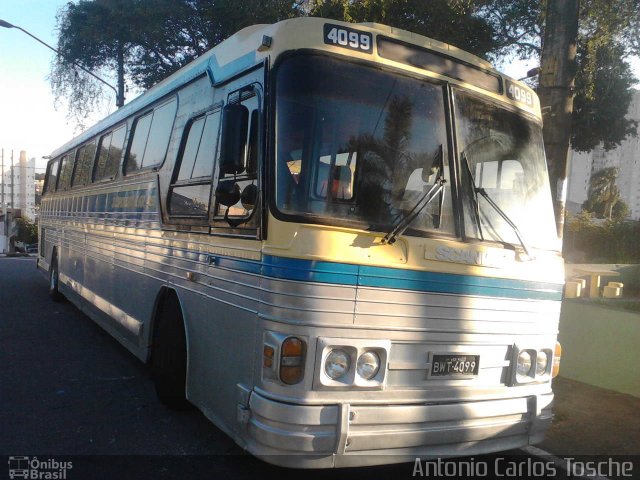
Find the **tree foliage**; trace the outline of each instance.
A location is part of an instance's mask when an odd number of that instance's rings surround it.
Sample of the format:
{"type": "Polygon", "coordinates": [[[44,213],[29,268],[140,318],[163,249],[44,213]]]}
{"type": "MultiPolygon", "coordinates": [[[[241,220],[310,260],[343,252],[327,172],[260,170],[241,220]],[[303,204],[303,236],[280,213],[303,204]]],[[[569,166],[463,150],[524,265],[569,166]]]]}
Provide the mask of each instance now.
{"type": "Polygon", "coordinates": [[[565,231],[563,247],[563,254],[567,261],[578,263],[640,263],[640,244],[637,240],[640,236],[640,222],[616,220],[598,221],[593,219],[593,214],[584,211],[574,216],[568,216],[565,225],[565,231]]]}
{"type": "MultiPolygon", "coordinates": [[[[58,98],[68,98],[73,116],[82,119],[97,106],[104,86],[72,66],[75,61],[92,70],[107,73],[116,78],[121,86],[125,83],[133,88],[147,89],[244,27],[260,23],[270,23],[301,15],[319,16],[353,22],[377,22],[419,33],[456,46],[479,56],[498,62],[539,55],[544,23],[544,1],[531,0],[247,0],[240,2],[234,0],[79,0],[66,5],[58,14],[58,47],[62,53],[52,67],[51,81],[58,98]]],[[[636,129],[636,123],[625,118],[631,97],[631,86],[634,80],[627,62],[628,55],[640,53],[640,0],[581,0],[578,66],[572,142],[575,149],[585,151],[603,142],[605,149],[613,148],[636,129]]]]}
{"type": "MultiPolygon", "coordinates": [[[[587,201],[583,205],[583,210],[591,212],[598,218],[605,218],[612,219],[614,207],[620,202],[620,191],[616,183],[619,170],[614,167],[609,167],[596,172],[591,175],[587,201]]],[[[619,209],[618,212],[623,213],[624,211],[619,209]]]]}
{"type": "Polygon", "coordinates": [[[150,19],[147,27],[139,31],[136,43],[135,58],[130,70],[131,81],[138,87],[149,88],[243,28],[257,24],[268,24],[296,16],[302,13],[291,0],[247,0],[240,2],[232,0],[144,0],[144,10],[146,18],[150,19]]]}
{"type": "Polygon", "coordinates": [[[124,90],[125,75],[129,73],[130,66],[135,62],[134,51],[139,30],[147,27],[140,0],[81,0],[76,3],[69,2],[58,13],[58,49],[60,53],[54,61],[50,78],[54,93],[58,99],[64,97],[68,99],[70,115],[81,123],[100,102],[105,86],[74,65],[79,64],[93,72],[110,72],[116,77],[118,88],[124,90]]]}
{"type": "Polygon", "coordinates": [[[32,223],[26,219],[22,218],[16,218],[16,230],[15,240],[18,241],[23,242],[27,244],[36,243],[38,238],[38,228],[36,224],[32,223]]]}
{"type": "Polygon", "coordinates": [[[572,146],[577,151],[590,151],[602,142],[605,151],[617,147],[628,135],[637,135],[637,122],[625,117],[633,96],[632,86],[638,79],[634,78],[628,62],[629,56],[640,54],[640,44],[638,37],[640,26],[640,0],[619,0],[615,2],[608,0],[581,0],[578,45],[576,87],[572,128],[572,146]]]}
{"type": "Polygon", "coordinates": [[[494,31],[488,21],[480,16],[477,3],[472,1],[431,0],[427,2],[420,0],[324,0],[312,1],[306,2],[309,15],[351,22],[377,22],[412,31],[456,46],[474,54],[484,57],[495,49],[496,41],[494,31]]]}
{"type": "Polygon", "coordinates": [[[229,0],[124,0],[81,0],[66,4],[58,13],[58,49],[61,53],[54,62],[50,77],[53,91],[58,99],[67,98],[71,115],[79,124],[98,106],[105,86],[73,65],[77,63],[94,72],[102,72],[116,78],[117,88],[124,92],[125,86],[144,89],[149,88],[242,28],[258,23],[272,23],[302,13],[288,0],[248,0],[241,2],[229,0]]]}

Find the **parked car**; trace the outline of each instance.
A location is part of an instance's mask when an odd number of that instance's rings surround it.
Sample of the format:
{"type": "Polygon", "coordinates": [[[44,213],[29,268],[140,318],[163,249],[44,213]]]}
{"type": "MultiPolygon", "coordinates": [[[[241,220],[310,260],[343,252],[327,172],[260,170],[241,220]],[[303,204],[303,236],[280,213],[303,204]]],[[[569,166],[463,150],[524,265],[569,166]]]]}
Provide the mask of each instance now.
{"type": "Polygon", "coordinates": [[[26,253],[38,253],[38,244],[36,243],[32,243],[34,244],[28,244],[26,247],[26,253]]]}

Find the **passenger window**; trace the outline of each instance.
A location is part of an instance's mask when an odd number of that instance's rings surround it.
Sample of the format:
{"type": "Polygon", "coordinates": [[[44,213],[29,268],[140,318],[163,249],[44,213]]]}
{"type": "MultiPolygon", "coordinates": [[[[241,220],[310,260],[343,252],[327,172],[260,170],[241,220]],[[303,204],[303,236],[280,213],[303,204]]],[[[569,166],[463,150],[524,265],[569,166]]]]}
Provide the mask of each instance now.
{"type": "Polygon", "coordinates": [[[90,184],[92,166],[93,166],[96,151],[95,146],[95,141],[91,143],[83,146],[78,149],[76,159],[76,166],[73,175],[72,186],[80,186],[90,184]]]}
{"type": "Polygon", "coordinates": [[[175,98],[170,101],[156,108],[152,111],[141,117],[136,120],[134,128],[133,137],[126,164],[126,173],[131,173],[135,171],[159,165],[163,162],[169,143],[172,129],[177,107],[177,102],[175,98]]]}
{"type": "Polygon", "coordinates": [[[93,177],[94,181],[108,179],[112,179],[116,177],[122,154],[126,133],[126,126],[123,125],[116,130],[105,135],[101,138],[98,158],[93,177]]]}
{"type": "Polygon", "coordinates": [[[217,147],[220,123],[221,110],[218,109],[192,121],[188,126],[180,157],[176,166],[177,174],[174,170],[174,180],[170,189],[169,202],[169,214],[176,216],[189,216],[204,217],[208,215],[213,172],[218,154],[217,147]]]}
{"type": "Polygon", "coordinates": [[[133,137],[130,150],[128,155],[126,172],[129,173],[136,171],[142,168],[142,162],[144,157],[144,153],[148,138],[152,120],[153,112],[151,112],[137,120],[135,124],[133,137]]]}
{"type": "Polygon", "coordinates": [[[58,178],[58,174],[59,160],[55,160],[54,162],[50,163],[47,173],[46,184],[46,193],[50,193],[55,192],[58,178]]]}
{"type": "Polygon", "coordinates": [[[60,177],[58,183],[57,190],[68,190],[71,184],[71,179],[73,171],[73,166],[74,164],[72,155],[65,155],[61,160],[60,177]]]}

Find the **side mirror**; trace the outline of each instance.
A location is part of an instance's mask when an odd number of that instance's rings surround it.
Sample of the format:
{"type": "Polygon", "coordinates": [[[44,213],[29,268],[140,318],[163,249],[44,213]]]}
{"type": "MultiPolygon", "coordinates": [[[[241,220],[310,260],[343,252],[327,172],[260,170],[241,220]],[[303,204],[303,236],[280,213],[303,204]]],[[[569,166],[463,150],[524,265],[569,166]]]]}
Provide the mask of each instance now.
{"type": "Polygon", "coordinates": [[[249,111],[246,106],[239,104],[228,104],[223,109],[221,134],[220,165],[220,176],[227,174],[238,174],[243,172],[245,168],[245,158],[249,111]]]}
{"type": "Polygon", "coordinates": [[[231,180],[224,180],[219,182],[216,188],[215,193],[216,199],[222,206],[230,207],[236,204],[241,198],[240,189],[239,185],[235,181],[231,180]]]}
{"type": "Polygon", "coordinates": [[[258,200],[258,189],[255,184],[251,184],[246,186],[243,190],[241,194],[241,201],[242,205],[245,210],[250,211],[254,210],[258,200]]]}

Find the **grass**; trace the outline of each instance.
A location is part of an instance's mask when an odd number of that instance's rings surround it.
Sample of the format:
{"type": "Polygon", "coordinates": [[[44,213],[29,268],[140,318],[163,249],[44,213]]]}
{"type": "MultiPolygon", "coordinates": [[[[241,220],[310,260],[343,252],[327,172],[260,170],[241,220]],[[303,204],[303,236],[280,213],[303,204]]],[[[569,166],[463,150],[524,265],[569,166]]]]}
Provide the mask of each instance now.
{"type": "Polygon", "coordinates": [[[585,300],[599,306],[632,312],[636,312],[640,313],[640,299],[627,299],[623,298],[619,299],[601,298],[594,298],[594,299],[585,300]]]}

